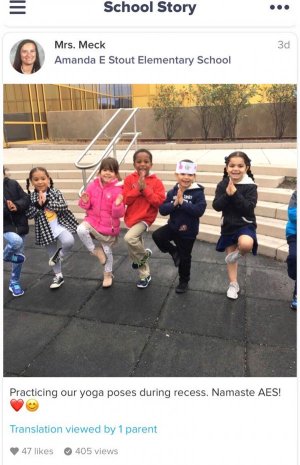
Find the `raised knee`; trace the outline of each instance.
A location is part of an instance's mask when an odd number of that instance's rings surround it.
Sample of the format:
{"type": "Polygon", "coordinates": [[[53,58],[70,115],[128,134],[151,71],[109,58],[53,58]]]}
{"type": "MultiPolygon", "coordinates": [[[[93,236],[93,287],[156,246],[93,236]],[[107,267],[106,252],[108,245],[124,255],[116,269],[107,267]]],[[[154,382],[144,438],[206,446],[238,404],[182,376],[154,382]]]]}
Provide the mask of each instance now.
{"type": "Polygon", "coordinates": [[[21,248],[23,244],[23,240],[20,236],[16,234],[13,239],[12,244],[11,242],[11,246],[15,249],[21,248]]]}
{"type": "Polygon", "coordinates": [[[239,249],[242,254],[251,252],[251,251],[253,248],[254,241],[253,240],[251,237],[244,237],[239,239],[238,245],[239,249]]]}

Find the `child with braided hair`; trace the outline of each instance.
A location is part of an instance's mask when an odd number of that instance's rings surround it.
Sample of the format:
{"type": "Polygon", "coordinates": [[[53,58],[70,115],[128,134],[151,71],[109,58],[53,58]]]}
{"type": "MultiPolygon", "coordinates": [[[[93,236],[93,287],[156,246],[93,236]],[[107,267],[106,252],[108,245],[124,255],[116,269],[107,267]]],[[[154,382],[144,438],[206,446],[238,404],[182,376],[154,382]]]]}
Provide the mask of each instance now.
{"type": "Polygon", "coordinates": [[[50,286],[51,290],[58,288],[65,282],[61,270],[61,262],[66,255],[70,252],[74,244],[74,239],[73,234],[76,232],[78,224],[72,212],[69,210],[62,194],[59,190],[53,187],[53,182],[47,170],[42,167],[35,167],[30,172],[27,181],[27,188],[31,202],[28,210],[26,214],[28,218],[33,218],[35,222],[35,236],[36,244],[42,246],[46,247],[49,257],[49,264],[53,269],[55,275],[50,286]],[[29,187],[31,183],[34,188],[34,192],[30,192],[29,187]],[[56,247],[59,240],[61,247],[56,247]]]}
{"type": "Polygon", "coordinates": [[[213,203],[213,208],[217,211],[222,211],[221,235],[216,246],[216,250],[221,252],[226,251],[225,261],[227,264],[227,268],[229,280],[229,287],[227,291],[227,297],[231,299],[237,299],[240,288],[237,280],[238,260],[246,254],[252,251],[253,255],[257,254],[256,220],[254,212],[257,201],[257,187],[254,181],[254,177],[251,171],[251,160],[244,152],[236,151],[225,157],[225,164],[223,180],[217,186],[213,203]]]}

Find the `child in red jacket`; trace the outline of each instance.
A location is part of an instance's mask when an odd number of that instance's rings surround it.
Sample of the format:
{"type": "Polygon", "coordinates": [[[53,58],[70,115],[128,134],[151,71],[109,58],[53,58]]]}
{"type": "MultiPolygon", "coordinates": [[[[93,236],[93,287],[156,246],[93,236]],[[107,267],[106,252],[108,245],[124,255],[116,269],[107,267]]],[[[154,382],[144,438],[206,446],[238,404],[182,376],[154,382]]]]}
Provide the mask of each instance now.
{"type": "Polygon", "coordinates": [[[134,153],[133,160],[134,167],[136,171],[125,178],[123,192],[124,202],[127,207],[124,218],[126,226],[130,228],[124,238],[127,244],[130,257],[133,261],[132,266],[133,269],[138,269],[140,278],[137,284],[137,288],[146,288],[149,284],[151,280],[149,265],[148,260],[152,253],[150,249],[145,249],[142,235],[151,225],[155,221],[159,207],[163,202],[165,198],[165,190],[161,180],[153,174],[149,174],[152,166],[152,155],[147,149],[139,149],[134,153]]]}

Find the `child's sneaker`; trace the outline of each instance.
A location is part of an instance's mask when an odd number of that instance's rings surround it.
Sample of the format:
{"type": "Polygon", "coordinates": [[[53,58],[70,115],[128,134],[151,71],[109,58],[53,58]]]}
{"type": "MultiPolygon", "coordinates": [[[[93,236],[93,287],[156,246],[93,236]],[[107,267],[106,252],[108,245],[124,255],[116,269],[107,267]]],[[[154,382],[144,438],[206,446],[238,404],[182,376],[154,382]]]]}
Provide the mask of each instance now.
{"type": "Polygon", "coordinates": [[[181,294],[181,293],[185,293],[188,289],[188,283],[186,282],[179,282],[179,283],[175,289],[175,292],[181,294]]]}
{"type": "Polygon", "coordinates": [[[227,297],[230,299],[234,299],[234,300],[238,298],[238,293],[240,289],[239,286],[240,285],[236,282],[231,282],[229,285],[227,292],[227,297]]]}
{"type": "Polygon", "coordinates": [[[51,289],[55,289],[60,287],[64,282],[64,280],[63,276],[56,276],[58,275],[54,276],[53,280],[50,286],[51,289]]]}
{"type": "Polygon", "coordinates": [[[15,297],[22,296],[24,294],[24,290],[21,288],[20,284],[16,282],[17,283],[10,283],[9,286],[9,290],[12,294],[15,297]]]}
{"type": "Polygon", "coordinates": [[[54,254],[49,260],[49,266],[54,266],[60,261],[62,261],[62,258],[60,256],[60,252],[62,249],[63,248],[58,248],[54,254]]]}
{"type": "Polygon", "coordinates": [[[228,254],[225,258],[225,262],[228,264],[232,264],[237,262],[239,258],[243,257],[242,256],[239,251],[238,249],[228,254]]]}
{"type": "Polygon", "coordinates": [[[4,259],[4,261],[9,262],[16,264],[19,264],[24,262],[25,260],[25,255],[20,253],[18,254],[14,254],[8,259],[4,259]]]}
{"type": "Polygon", "coordinates": [[[297,310],[297,296],[294,296],[292,302],[291,300],[290,308],[293,310],[297,310]]]}
{"type": "Polygon", "coordinates": [[[140,288],[147,288],[151,281],[151,277],[149,274],[149,276],[145,278],[141,278],[137,283],[137,287],[140,288]]]}
{"type": "Polygon", "coordinates": [[[112,286],[113,280],[113,276],[112,272],[104,272],[103,279],[102,287],[104,288],[108,288],[112,286]]]}
{"type": "Polygon", "coordinates": [[[144,265],[149,259],[152,255],[152,251],[149,249],[145,249],[145,254],[141,261],[139,263],[133,262],[131,266],[132,266],[132,269],[137,269],[144,265]]]}

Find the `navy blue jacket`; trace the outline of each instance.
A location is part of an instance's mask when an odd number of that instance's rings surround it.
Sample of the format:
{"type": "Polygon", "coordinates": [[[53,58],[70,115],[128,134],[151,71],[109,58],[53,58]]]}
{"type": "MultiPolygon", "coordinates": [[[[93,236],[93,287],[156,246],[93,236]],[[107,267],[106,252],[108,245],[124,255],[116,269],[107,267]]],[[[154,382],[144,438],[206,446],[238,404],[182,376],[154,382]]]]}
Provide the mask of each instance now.
{"type": "Polygon", "coordinates": [[[168,191],[166,199],[163,204],[159,208],[160,214],[164,216],[170,215],[168,222],[169,227],[181,237],[184,238],[195,239],[199,231],[199,218],[204,214],[206,207],[206,203],[203,186],[196,183],[193,183],[190,187],[184,191],[183,196],[184,201],[183,201],[182,205],[178,205],[174,206],[174,200],[177,196],[179,184],[175,184],[174,188],[168,191]]]}
{"type": "Polygon", "coordinates": [[[25,212],[28,208],[30,204],[30,198],[24,191],[17,181],[4,176],[3,183],[3,209],[4,217],[3,232],[14,232],[20,235],[25,235],[29,232],[28,221],[25,212]],[[7,206],[6,200],[10,200],[17,206],[17,211],[10,211],[7,206]]]}
{"type": "Polygon", "coordinates": [[[235,184],[237,191],[231,196],[227,195],[226,191],[229,181],[229,177],[225,177],[217,186],[212,206],[217,212],[222,211],[222,215],[221,234],[226,235],[231,235],[243,227],[251,225],[256,229],[256,218],[254,212],[257,201],[257,187],[252,180],[249,180],[249,184],[245,183],[239,183],[235,184]]]}

